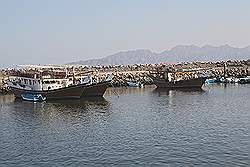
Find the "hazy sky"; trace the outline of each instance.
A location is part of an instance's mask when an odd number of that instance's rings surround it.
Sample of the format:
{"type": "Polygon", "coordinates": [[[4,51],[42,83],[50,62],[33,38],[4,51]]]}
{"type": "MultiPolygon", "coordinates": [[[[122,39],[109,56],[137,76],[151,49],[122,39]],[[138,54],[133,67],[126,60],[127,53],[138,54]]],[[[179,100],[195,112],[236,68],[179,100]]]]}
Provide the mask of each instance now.
{"type": "Polygon", "coordinates": [[[149,49],[156,52],[160,52],[166,49],[169,49],[179,44],[194,44],[200,46],[207,44],[214,45],[222,45],[227,44],[238,47],[244,47],[250,44],[250,0],[0,0],[0,67],[4,67],[15,64],[34,64],[55,63],[57,64],[102,57],[121,51],[139,49],[149,49]]]}

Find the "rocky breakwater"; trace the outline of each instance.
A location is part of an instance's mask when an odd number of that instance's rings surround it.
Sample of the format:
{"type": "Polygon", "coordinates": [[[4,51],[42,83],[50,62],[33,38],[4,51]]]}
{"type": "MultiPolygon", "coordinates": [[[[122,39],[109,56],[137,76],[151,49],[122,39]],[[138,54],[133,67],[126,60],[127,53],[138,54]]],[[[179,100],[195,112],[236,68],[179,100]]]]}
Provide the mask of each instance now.
{"type": "Polygon", "coordinates": [[[129,86],[128,83],[130,81],[137,83],[140,83],[140,85],[148,85],[152,84],[152,80],[149,76],[149,71],[156,68],[158,65],[150,64],[146,64],[142,65],[140,64],[136,64],[134,65],[124,65],[104,66],[99,66],[91,67],[90,70],[94,72],[92,72],[94,80],[98,80],[96,79],[98,78],[102,80],[108,75],[106,74],[111,74],[113,77],[111,86],[117,87],[124,86],[129,86]]]}

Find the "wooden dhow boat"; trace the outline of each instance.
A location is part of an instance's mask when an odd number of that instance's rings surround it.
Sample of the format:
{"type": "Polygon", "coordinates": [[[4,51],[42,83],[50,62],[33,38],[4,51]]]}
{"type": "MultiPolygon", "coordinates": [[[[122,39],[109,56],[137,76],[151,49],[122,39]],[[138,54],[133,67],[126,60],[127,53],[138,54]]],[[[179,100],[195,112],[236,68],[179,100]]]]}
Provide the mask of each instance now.
{"type": "Polygon", "coordinates": [[[41,77],[37,78],[36,75],[34,77],[20,76],[11,76],[6,82],[8,86],[13,93],[17,98],[23,98],[26,94],[33,95],[40,95],[48,100],[65,99],[80,99],[86,97],[102,97],[109,86],[112,80],[112,76],[107,77],[107,79],[99,82],[93,81],[91,75],[74,78],[61,78],[41,77]]]}
{"type": "Polygon", "coordinates": [[[177,89],[180,88],[201,88],[204,83],[205,83],[206,79],[206,77],[201,77],[197,75],[194,71],[190,71],[180,72],[166,70],[161,72],[157,71],[156,73],[150,73],[151,79],[152,77],[153,82],[157,87],[158,88],[177,89]]]}

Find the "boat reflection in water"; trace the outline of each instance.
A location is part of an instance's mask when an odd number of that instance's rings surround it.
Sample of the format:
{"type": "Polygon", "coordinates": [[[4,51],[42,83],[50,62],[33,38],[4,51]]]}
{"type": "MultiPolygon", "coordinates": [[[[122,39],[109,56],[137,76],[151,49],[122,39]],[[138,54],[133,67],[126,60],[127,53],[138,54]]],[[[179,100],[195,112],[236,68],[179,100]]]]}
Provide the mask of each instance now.
{"type": "Polygon", "coordinates": [[[158,88],[154,90],[153,90],[152,94],[154,99],[159,99],[159,103],[161,104],[165,104],[165,110],[173,111],[173,112],[177,111],[176,107],[180,111],[186,111],[187,109],[188,107],[193,106],[193,108],[195,108],[194,106],[199,106],[200,103],[204,103],[202,100],[203,97],[206,97],[206,94],[210,91],[199,88],[185,89],[186,88],[178,89],[170,89],[158,88]],[[178,108],[178,107],[182,107],[180,106],[186,106],[187,108],[178,108]],[[194,100],[198,98],[196,97],[200,97],[200,99],[198,100],[194,100]]]}
{"type": "Polygon", "coordinates": [[[86,106],[96,105],[101,106],[105,106],[109,104],[109,102],[103,97],[89,97],[78,99],[72,99],[58,100],[54,100],[39,102],[35,102],[23,101],[23,100],[19,98],[15,98],[13,97],[14,102],[17,103],[34,104],[39,104],[56,105],[67,106],[71,107],[86,106]]]}
{"type": "Polygon", "coordinates": [[[200,88],[187,88],[171,89],[161,88],[157,88],[153,90],[153,93],[158,95],[159,96],[166,95],[168,96],[179,95],[183,94],[184,95],[199,94],[204,93],[208,90],[200,88]]]}
{"type": "MultiPolygon", "coordinates": [[[[8,97],[10,101],[4,101],[1,105],[0,111],[4,113],[9,112],[5,115],[9,115],[13,120],[13,124],[17,123],[22,125],[19,127],[32,127],[36,132],[40,132],[46,135],[48,133],[53,132],[53,136],[57,136],[64,135],[64,138],[62,139],[63,141],[66,135],[71,135],[67,133],[76,133],[72,136],[76,137],[82,135],[82,133],[77,133],[75,129],[84,129],[84,127],[93,126],[97,123],[104,122],[108,120],[111,116],[112,112],[110,112],[110,102],[103,97],[93,98],[86,98],[78,100],[60,100],[50,101],[36,102],[24,101],[18,98],[15,98],[12,94],[12,98],[8,97]]],[[[21,134],[21,136],[29,136],[29,134],[21,134]]]]}
{"type": "Polygon", "coordinates": [[[77,99],[71,100],[55,100],[47,102],[49,104],[47,105],[52,105],[56,107],[64,107],[72,109],[77,108],[83,109],[96,108],[100,108],[104,109],[109,106],[109,102],[103,97],[86,97],[88,98],[84,98],[76,100],[77,99]]]}
{"type": "Polygon", "coordinates": [[[13,103],[19,106],[23,106],[22,110],[25,111],[33,113],[38,113],[44,115],[44,114],[49,116],[54,115],[54,116],[59,115],[77,115],[79,116],[88,115],[91,113],[98,113],[100,112],[104,113],[109,110],[108,109],[110,104],[104,97],[89,97],[89,98],[69,100],[53,100],[40,102],[36,102],[24,101],[18,98],[16,98],[13,103]]]}
{"type": "Polygon", "coordinates": [[[15,100],[15,96],[12,94],[0,94],[0,104],[5,104],[13,102],[15,100]]]}

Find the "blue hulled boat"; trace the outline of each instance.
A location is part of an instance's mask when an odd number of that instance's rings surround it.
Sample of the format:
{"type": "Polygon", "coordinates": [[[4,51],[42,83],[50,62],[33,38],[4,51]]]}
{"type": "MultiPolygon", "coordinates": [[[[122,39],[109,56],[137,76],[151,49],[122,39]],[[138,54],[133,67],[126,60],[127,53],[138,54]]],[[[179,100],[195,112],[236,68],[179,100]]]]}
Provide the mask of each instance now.
{"type": "Polygon", "coordinates": [[[46,97],[44,97],[40,94],[36,94],[24,93],[26,94],[22,94],[21,96],[23,100],[36,102],[39,101],[45,101],[46,99],[46,97]]]}

